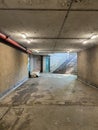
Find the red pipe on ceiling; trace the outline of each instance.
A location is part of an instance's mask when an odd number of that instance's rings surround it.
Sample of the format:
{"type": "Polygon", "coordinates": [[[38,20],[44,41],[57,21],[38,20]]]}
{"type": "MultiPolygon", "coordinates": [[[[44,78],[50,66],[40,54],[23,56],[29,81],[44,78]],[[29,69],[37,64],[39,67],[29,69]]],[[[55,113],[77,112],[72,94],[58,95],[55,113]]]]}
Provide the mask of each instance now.
{"type": "Polygon", "coordinates": [[[28,50],[13,40],[5,35],[1,33],[0,34],[0,38],[2,38],[4,40],[17,47],[30,54],[33,52],[30,50],[28,50]]]}

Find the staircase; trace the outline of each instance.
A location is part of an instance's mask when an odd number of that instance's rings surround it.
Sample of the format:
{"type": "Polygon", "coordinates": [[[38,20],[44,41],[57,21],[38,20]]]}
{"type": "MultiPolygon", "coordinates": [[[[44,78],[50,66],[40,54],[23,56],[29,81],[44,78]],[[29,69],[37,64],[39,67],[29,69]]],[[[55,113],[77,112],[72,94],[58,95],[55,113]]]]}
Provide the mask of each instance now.
{"type": "Polygon", "coordinates": [[[56,69],[53,73],[57,73],[61,74],[70,73],[76,74],[77,72],[77,55],[72,55],[72,56],[65,60],[65,62],[56,69]]]}

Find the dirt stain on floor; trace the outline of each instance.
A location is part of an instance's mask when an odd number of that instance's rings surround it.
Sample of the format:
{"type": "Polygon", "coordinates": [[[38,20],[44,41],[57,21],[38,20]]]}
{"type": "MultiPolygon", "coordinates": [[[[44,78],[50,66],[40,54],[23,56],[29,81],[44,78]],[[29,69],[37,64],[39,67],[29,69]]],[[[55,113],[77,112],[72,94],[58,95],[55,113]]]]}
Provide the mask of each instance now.
{"type": "Polygon", "coordinates": [[[24,90],[17,91],[16,95],[12,98],[12,104],[15,105],[26,104],[26,103],[30,97],[32,93],[34,93],[38,91],[38,87],[37,89],[38,83],[34,83],[32,84],[26,88],[22,89],[24,90]]]}

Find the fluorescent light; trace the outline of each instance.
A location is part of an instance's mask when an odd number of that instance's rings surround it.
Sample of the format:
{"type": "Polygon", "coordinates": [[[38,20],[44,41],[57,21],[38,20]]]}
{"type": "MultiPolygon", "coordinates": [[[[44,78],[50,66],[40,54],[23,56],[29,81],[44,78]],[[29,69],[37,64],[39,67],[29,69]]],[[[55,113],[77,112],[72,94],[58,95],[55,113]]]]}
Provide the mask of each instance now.
{"type": "Polygon", "coordinates": [[[83,44],[85,44],[89,41],[84,41],[83,44]]]}
{"type": "Polygon", "coordinates": [[[69,53],[73,50],[69,49],[71,50],[67,50],[67,53],[69,53]]]}
{"type": "Polygon", "coordinates": [[[36,52],[39,53],[39,51],[35,49],[32,50],[36,52]]]}
{"type": "Polygon", "coordinates": [[[68,53],[70,53],[69,49],[67,52],[68,53]]]}
{"type": "Polygon", "coordinates": [[[94,39],[98,36],[96,35],[94,35],[90,38],[93,39],[94,39]]]}
{"type": "Polygon", "coordinates": [[[28,44],[32,43],[28,40],[28,42],[27,40],[28,44]]]}
{"type": "Polygon", "coordinates": [[[22,37],[25,38],[26,38],[26,35],[25,34],[21,34],[22,37]]]}

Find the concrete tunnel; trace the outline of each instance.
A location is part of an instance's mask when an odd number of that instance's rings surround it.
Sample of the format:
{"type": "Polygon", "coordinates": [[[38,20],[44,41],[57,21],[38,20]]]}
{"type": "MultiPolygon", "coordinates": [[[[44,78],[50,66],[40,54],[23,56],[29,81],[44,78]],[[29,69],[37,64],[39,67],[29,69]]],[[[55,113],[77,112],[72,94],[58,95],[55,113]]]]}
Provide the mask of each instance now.
{"type": "Polygon", "coordinates": [[[0,130],[98,130],[98,0],[31,0],[0,0],[0,130]]]}

